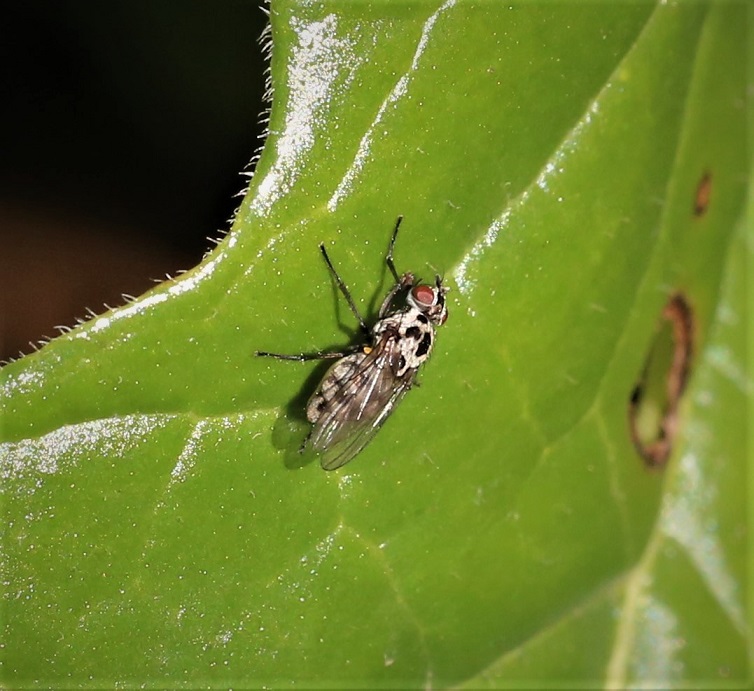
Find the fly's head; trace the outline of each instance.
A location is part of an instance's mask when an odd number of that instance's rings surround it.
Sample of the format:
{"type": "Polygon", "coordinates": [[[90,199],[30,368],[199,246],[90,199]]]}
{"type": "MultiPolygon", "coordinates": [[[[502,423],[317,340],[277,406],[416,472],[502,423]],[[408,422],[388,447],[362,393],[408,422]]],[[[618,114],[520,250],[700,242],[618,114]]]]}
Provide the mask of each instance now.
{"type": "Polygon", "coordinates": [[[443,325],[447,319],[448,314],[445,297],[450,288],[442,284],[442,280],[440,276],[436,276],[435,285],[433,286],[421,283],[417,283],[410,288],[406,300],[408,304],[427,316],[432,324],[436,326],[443,325]]]}

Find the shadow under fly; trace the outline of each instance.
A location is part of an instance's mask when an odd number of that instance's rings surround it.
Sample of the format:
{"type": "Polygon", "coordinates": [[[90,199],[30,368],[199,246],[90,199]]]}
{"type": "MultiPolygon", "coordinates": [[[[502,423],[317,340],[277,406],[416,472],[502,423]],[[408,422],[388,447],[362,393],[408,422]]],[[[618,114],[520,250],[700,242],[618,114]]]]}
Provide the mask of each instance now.
{"type": "Polygon", "coordinates": [[[396,240],[403,217],[398,216],[388,247],[385,262],[395,282],[383,301],[374,324],[370,327],[361,316],[347,287],[336,270],[323,244],[319,248],[330,272],[364,334],[364,342],[338,350],[287,355],[257,350],[256,356],[292,361],[335,360],[306,404],[306,418],[313,426],[298,451],[310,449],[319,456],[321,466],[326,470],[333,470],[349,462],[366,446],[406,393],[415,384],[419,368],[430,356],[434,343],[436,327],[445,323],[448,315],[445,297],[449,289],[437,274],[433,285],[423,283],[410,272],[399,274],[394,265],[393,254],[396,240]]]}

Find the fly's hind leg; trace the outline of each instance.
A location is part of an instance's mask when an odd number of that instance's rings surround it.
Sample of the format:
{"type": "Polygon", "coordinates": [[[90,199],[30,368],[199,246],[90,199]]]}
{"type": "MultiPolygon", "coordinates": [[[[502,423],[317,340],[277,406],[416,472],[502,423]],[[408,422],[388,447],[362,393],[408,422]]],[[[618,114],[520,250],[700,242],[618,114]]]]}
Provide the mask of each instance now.
{"type": "Polygon", "coordinates": [[[299,447],[298,452],[300,454],[304,454],[309,441],[311,437],[313,432],[313,428],[309,430],[309,431],[299,447]]]}
{"type": "Polygon", "coordinates": [[[268,357],[281,360],[306,362],[304,361],[331,359],[338,359],[363,349],[366,346],[360,345],[356,345],[339,351],[320,351],[311,353],[291,354],[283,354],[264,351],[255,351],[254,355],[258,357],[268,357]]]}

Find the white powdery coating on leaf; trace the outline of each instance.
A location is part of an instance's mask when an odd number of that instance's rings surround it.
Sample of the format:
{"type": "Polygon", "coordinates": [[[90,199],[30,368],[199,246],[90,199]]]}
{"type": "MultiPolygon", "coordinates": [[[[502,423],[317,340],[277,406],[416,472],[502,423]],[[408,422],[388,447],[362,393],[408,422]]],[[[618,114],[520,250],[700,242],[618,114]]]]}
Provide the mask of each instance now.
{"type": "Polygon", "coordinates": [[[456,0],[447,0],[425,23],[408,72],[399,79],[380,107],[372,123],[360,142],[357,152],[351,165],[328,202],[327,207],[330,212],[335,211],[338,205],[353,187],[354,181],[363,169],[369,157],[376,129],[383,120],[387,109],[398,102],[407,92],[411,74],[417,70],[420,60],[426,49],[431,37],[432,32],[439,17],[442,13],[456,5],[456,0]]]}
{"type": "Polygon", "coordinates": [[[292,59],[289,69],[289,81],[290,95],[284,129],[276,144],[277,156],[274,165],[261,182],[251,208],[261,215],[265,215],[276,201],[289,192],[301,171],[303,158],[315,145],[315,127],[334,96],[336,82],[345,76],[344,88],[352,79],[359,62],[354,49],[354,40],[347,36],[339,37],[337,15],[331,14],[320,21],[309,23],[292,20],[292,27],[298,38],[298,45],[292,52],[292,59]]]}
{"type": "Polygon", "coordinates": [[[4,398],[9,398],[15,395],[27,395],[34,390],[42,389],[45,379],[42,371],[28,371],[26,372],[21,372],[17,377],[8,379],[0,385],[0,395],[4,398]]]}
{"type": "Polygon", "coordinates": [[[121,457],[144,441],[152,432],[166,424],[170,417],[153,415],[136,415],[92,421],[62,427],[38,439],[29,439],[11,443],[0,444],[0,493],[11,491],[33,493],[42,486],[45,476],[56,474],[67,467],[75,467],[83,457],[94,454],[111,459],[121,457]]]}
{"type": "Polygon", "coordinates": [[[642,686],[648,684],[652,687],[657,684],[668,684],[670,680],[683,678],[684,664],[679,654],[685,645],[685,641],[679,631],[678,621],[671,609],[654,597],[647,595],[640,604],[640,612],[641,626],[637,629],[636,651],[633,657],[635,667],[630,670],[631,685],[642,686]]]}
{"type": "MultiPolygon", "coordinates": [[[[76,331],[74,337],[80,339],[88,339],[90,334],[101,332],[119,321],[141,313],[145,313],[156,306],[167,301],[170,297],[186,293],[198,287],[201,282],[210,277],[218,265],[226,257],[226,250],[221,250],[210,260],[203,263],[194,271],[187,273],[179,279],[164,292],[151,294],[113,312],[96,318],[91,323],[76,331]]],[[[124,339],[130,338],[132,334],[127,334],[124,339]]]]}
{"type": "Polygon", "coordinates": [[[501,217],[492,223],[485,234],[466,254],[460,262],[453,274],[453,278],[460,292],[465,295],[469,295],[476,286],[476,279],[471,278],[471,269],[477,265],[485,253],[485,250],[494,244],[500,232],[508,223],[511,215],[511,208],[505,210],[501,217]]]}
{"type": "Polygon", "coordinates": [[[171,485],[177,482],[184,482],[187,478],[191,470],[196,463],[198,452],[201,447],[200,443],[203,437],[211,426],[207,420],[201,420],[196,424],[178,458],[176,464],[171,472],[171,485]]]}
{"type": "MultiPolygon", "coordinates": [[[[476,277],[480,263],[488,248],[492,246],[504,228],[509,224],[514,212],[519,212],[529,200],[536,188],[549,194],[551,189],[551,184],[566,172],[569,157],[579,152],[579,145],[586,132],[594,123],[600,112],[600,102],[596,100],[591,103],[583,116],[570,132],[561,145],[549,158],[533,182],[508,204],[499,217],[490,226],[485,234],[462,259],[454,273],[454,278],[462,294],[469,296],[476,287],[477,281],[476,277]]],[[[609,83],[603,91],[603,96],[609,89],[609,83]]],[[[560,196],[557,201],[563,201],[560,196]]]]}
{"type": "Polygon", "coordinates": [[[213,448],[222,438],[222,433],[227,430],[237,436],[244,423],[255,420],[267,414],[259,411],[251,415],[244,413],[233,414],[199,420],[194,426],[183,447],[170,474],[168,490],[178,483],[182,483],[188,480],[198,461],[206,453],[208,448],[213,448]]]}
{"type": "Polygon", "coordinates": [[[668,499],[662,514],[662,531],[683,546],[709,588],[741,634],[746,631],[745,615],[740,588],[727,564],[718,526],[714,517],[716,512],[714,507],[717,500],[716,484],[710,482],[702,468],[698,457],[693,453],[687,451],[680,460],[679,487],[668,499]]]}

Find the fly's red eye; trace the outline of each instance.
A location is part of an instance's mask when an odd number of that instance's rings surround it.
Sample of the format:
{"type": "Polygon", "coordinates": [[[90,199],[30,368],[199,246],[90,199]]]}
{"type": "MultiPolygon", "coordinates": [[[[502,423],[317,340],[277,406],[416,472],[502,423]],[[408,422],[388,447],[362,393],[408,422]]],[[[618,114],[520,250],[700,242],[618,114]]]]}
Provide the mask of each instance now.
{"type": "Polygon", "coordinates": [[[415,286],[411,289],[411,293],[415,301],[420,304],[426,306],[432,306],[435,301],[435,291],[429,286],[422,284],[415,286]]]}

